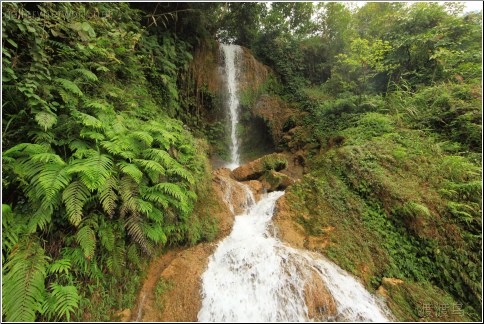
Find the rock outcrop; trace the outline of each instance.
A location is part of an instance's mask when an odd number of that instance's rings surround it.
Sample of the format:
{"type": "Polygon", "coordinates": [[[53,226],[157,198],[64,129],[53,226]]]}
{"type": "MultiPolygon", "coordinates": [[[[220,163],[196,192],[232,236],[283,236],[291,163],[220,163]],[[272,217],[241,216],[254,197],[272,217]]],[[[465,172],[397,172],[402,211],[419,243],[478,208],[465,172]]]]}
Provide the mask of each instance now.
{"type": "Polygon", "coordinates": [[[308,315],[311,320],[316,321],[327,321],[335,317],[336,313],[337,313],[336,304],[331,294],[327,289],[322,279],[317,273],[313,272],[309,283],[305,287],[304,294],[305,292],[305,301],[308,308],[308,315]]]}
{"type": "Polygon", "coordinates": [[[276,171],[280,171],[287,166],[287,158],[282,154],[274,153],[262,157],[237,168],[232,172],[233,176],[236,180],[241,181],[255,180],[259,178],[263,175],[265,171],[273,170],[276,171]]]}

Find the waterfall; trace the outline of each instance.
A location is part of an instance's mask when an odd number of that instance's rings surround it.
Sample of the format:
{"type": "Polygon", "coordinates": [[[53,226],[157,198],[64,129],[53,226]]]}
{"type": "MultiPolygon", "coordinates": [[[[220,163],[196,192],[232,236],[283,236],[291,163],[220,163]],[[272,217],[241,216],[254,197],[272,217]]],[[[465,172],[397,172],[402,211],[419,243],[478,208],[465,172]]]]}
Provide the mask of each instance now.
{"type": "Polygon", "coordinates": [[[239,102],[238,91],[238,83],[237,78],[239,74],[241,57],[242,51],[240,46],[231,44],[222,44],[221,47],[225,63],[224,68],[226,75],[227,95],[226,106],[229,113],[231,145],[230,146],[231,160],[228,166],[232,171],[240,165],[239,146],[237,135],[237,125],[239,120],[238,111],[239,102]]]}
{"type": "MultiPolygon", "coordinates": [[[[224,200],[231,212],[235,214],[234,203],[240,194],[246,195],[238,200],[238,208],[244,210],[241,214],[235,217],[232,231],[219,245],[210,259],[206,270],[202,276],[202,306],[198,314],[198,320],[214,322],[223,321],[306,321],[320,319],[313,316],[319,315],[324,320],[349,321],[373,321],[384,322],[392,318],[390,312],[354,278],[343,270],[319,254],[292,248],[286,245],[273,234],[272,218],[276,202],[285,192],[273,192],[265,195],[256,203],[249,186],[228,178],[221,182],[224,193],[224,200]],[[326,285],[327,292],[323,304],[328,298],[333,306],[331,313],[324,314],[318,307],[319,314],[314,314],[314,309],[309,309],[307,304],[308,292],[316,277],[326,285]]],[[[231,158],[229,168],[233,170],[240,165],[239,144],[236,132],[238,121],[238,77],[242,52],[240,47],[235,45],[221,45],[224,60],[227,89],[226,107],[230,116],[231,158]]],[[[313,289],[324,289],[319,286],[313,289]]]]}
{"type": "Polygon", "coordinates": [[[240,215],[236,216],[232,231],[220,244],[215,252],[210,258],[207,269],[202,277],[202,306],[198,316],[198,321],[307,321],[311,320],[305,300],[305,288],[311,282],[313,274],[319,275],[335,300],[337,315],[325,320],[350,321],[388,321],[391,315],[357,280],[321,255],[288,247],[274,236],[271,230],[271,220],[277,199],[282,196],[284,192],[273,192],[266,195],[240,215]]]}

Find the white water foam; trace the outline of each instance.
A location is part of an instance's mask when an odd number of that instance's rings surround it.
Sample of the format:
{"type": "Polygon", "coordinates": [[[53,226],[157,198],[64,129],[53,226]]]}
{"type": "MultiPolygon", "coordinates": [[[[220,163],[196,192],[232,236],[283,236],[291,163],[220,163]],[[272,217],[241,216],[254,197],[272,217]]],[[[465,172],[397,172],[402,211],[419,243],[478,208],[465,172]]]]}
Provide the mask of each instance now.
{"type": "Polygon", "coordinates": [[[337,311],[337,315],[326,320],[351,321],[388,321],[391,317],[389,311],[354,278],[321,255],[291,248],[287,246],[271,234],[270,227],[276,201],[284,192],[274,192],[264,196],[260,201],[235,218],[233,229],[229,236],[222,241],[215,252],[210,258],[207,270],[202,277],[202,306],[198,316],[198,321],[235,321],[239,322],[272,321],[309,321],[308,309],[305,303],[304,292],[314,273],[319,274],[335,300],[337,311]]]}

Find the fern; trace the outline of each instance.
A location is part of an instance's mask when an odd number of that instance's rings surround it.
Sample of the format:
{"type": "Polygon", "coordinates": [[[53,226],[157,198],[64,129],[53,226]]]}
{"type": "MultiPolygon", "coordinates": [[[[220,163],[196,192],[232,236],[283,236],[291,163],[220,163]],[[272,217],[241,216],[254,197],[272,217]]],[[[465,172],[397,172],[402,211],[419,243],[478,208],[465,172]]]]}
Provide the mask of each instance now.
{"type": "Polygon", "coordinates": [[[71,260],[68,258],[63,258],[55,261],[50,265],[49,269],[49,273],[54,274],[60,274],[64,273],[64,274],[68,275],[71,269],[71,260]]]}
{"type": "Polygon", "coordinates": [[[118,163],[118,165],[122,172],[128,175],[135,180],[135,182],[139,184],[140,183],[143,176],[143,173],[136,165],[122,161],[118,163]]]}
{"type": "Polygon", "coordinates": [[[59,84],[66,90],[81,97],[83,96],[83,93],[75,83],[69,80],[61,78],[56,78],[55,81],[59,84]]]}
{"type": "Polygon", "coordinates": [[[139,251],[138,247],[134,244],[131,244],[128,249],[127,254],[127,259],[133,264],[137,266],[139,266],[141,262],[140,263],[139,251]]]}
{"type": "Polygon", "coordinates": [[[86,69],[81,68],[73,70],[74,74],[75,73],[82,76],[86,81],[98,81],[98,77],[92,72],[86,69]]]}
{"type": "Polygon", "coordinates": [[[57,122],[57,116],[54,114],[49,112],[41,111],[35,115],[35,119],[39,125],[40,126],[46,131],[54,126],[57,122]]]}
{"type": "Polygon", "coordinates": [[[150,147],[153,142],[154,139],[153,138],[149,133],[142,131],[137,131],[130,133],[130,135],[129,136],[137,139],[143,142],[146,146],[150,147]]]}
{"type": "Polygon", "coordinates": [[[81,298],[77,291],[77,288],[74,286],[63,286],[56,283],[51,283],[51,291],[43,305],[43,311],[46,315],[49,320],[55,319],[60,320],[65,319],[70,322],[71,315],[79,306],[81,298]]]}
{"type": "Polygon", "coordinates": [[[54,208],[60,203],[60,192],[70,183],[71,179],[70,175],[68,173],[68,168],[62,164],[53,163],[49,163],[44,166],[40,172],[32,177],[31,184],[28,189],[28,194],[33,201],[41,201],[41,205],[46,211],[54,208]]]}
{"type": "Polygon", "coordinates": [[[159,174],[161,175],[165,173],[165,169],[157,162],[150,160],[138,159],[134,159],[134,162],[143,167],[144,167],[145,170],[151,171],[157,174],[159,174]]]}
{"type": "Polygon", "coordinates": [[[85,256],[89,261],[94,255],[96,244],[96,237],[94,231],[88,226],[83,226],[83,227],[79,229],[76,235],[76,240],[81,247],[85,256]]]}
{"type": "Polygon", "coordinates": [[[79,181],[74,181],[63,191],[62,199],[66,207],[66,210],[69,221],[72,225],[77,226],[81,223],[82,219],[82,212],[85,202],[89,199],[90,194],[88,189],[83,182],[79,181]]]}
{"type": "Polygon", "coordinates": [[[113,164],[110,156],[102,154],[98,152],[91,150],[88,156],[84,159],[74,161],[68,170],[69,174],[78,173],[82,182],[85,184],[88,189],[92,191],[97,189],[101,189],[105,184],[106,180],[111,176],[113,164]]]}
{"type": "Polygon", "coordinates": [[[165,193],[175,198],[179,201],[184,201],[186,200],[186,196],[183,191],[178,185],[171,183],[161,183],[152,187],[152,188],[165,193]]]}
{"type": "Polygon", "coordinates": [[[118,239],[115,244],[113,249],[110,255],[107,260],[107,266],[109,270],[112,273],[119,277],[121,275],[123,267],[125,266],[125,249],[124,245],[122,241],[118,239]]]}
{"type": "Polygon", "coordinates": [[[22,230],[20,225],[18,223],[14,218],[14,214],[10,206],[6,204],[2,204],[2,251],[6,256],[17,243],[19,239],[19,234],[22,230]]]}
{"type": "Polygon", "coordinates": [[[35,321],[37,312],[39,312],[44,301],[44,282],[46,275],[46,271],[49,258],[45,254],[44,250],[37,241],[25,236],[18,244],[10,255],[7,262],[4,267],[4,273],[2,286],[3,306],[2,312],[6,315],[6,321],[17,322],[31,322],[35,321]]]}
{"type": "Polygon", "coordinates": [[[84,129],[80,132],[81,139],[82,138],[87,138],[92,139],[96,141],[101,141],[105,139],[105,136],[102,134],[97,132],[84,129]]]}
{"type": "Polygon", "coordinates": [[[191,172],[188,171],[182,167],[177,165],[173,166],[169,169],[167,171],[168,174],[174,174],[182,178],[188,182],[190,184],[194,184],[195,182],[195,180],[191,172]]]}
{"type": "Polygon", "coordinates": [[[73,114],[80,122],[83,126],[91,127],[95,129],[100,130],[104,129],[104,125],[103,124],[100,120],[95,117],[88,114],[83,113],[79,112],[75,112],[77,113],[73,114]]]}
{"type": "Polygon", "coordinates": [[[101,225],[99,229],[98,236],[100,240],[101,245],[108,251],[112,251],[114,249],[115,239],[115,235],[112,226],[111,227],[109,223],[103,223],[103,225],[101,225]]]}
{"type": "Polygon", "coordinates": [[[53,211],[50,207],[47,208],[43,207],[39,207],[36,212],[30,217],[28,225],[28,233],[34,233],[38,230],[36,229],[44,230],[49,223],[50,223],[52,219],[52,215],[53,211]]]}
{"type": "Polygon", "coordinates": [[[143,199],[156,203],[160,205],[165,209],[168,208],[169,204],[169,200],[165,194],[164,193],[152,188],[150,188],[146,190],[142,194],[143,199]]]}
{"type": "Polygon", "coordinates": [[[153,248],[149,241],[148,241],[144,232],[144,225],[139,214],[134,212],[127,220],[125,225],[129,235],[133,238],[133,240],[139,244],[142,248],[146,254],[151,255],[153,248]]]}
{"type": "Polygon", "coordinates": [[[117,206],[116,202],[118,197],[115,191],[118,187],[117,179],[112,176],[107,179],[104,185],[101,189],[99,194],[100,200],[102,206],[104,211],[111,217],[112,217],[115,211],[116,206],[117,206]]]}

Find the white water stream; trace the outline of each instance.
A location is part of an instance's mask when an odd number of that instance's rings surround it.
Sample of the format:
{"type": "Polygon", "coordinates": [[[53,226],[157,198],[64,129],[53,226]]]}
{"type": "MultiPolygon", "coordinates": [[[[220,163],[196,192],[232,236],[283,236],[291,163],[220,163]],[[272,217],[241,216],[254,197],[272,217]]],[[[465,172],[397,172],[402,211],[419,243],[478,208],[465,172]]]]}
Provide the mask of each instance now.
{"type": "Polygon", "coordinates": [[[226,106],[229,113],[231,146],[230,144],[231,161],[227,167],[232,170],[238,167],[240,163],[239,144],[237,134],[237,125],[239,121],[238,110],[239,103],[238,90],[238,84],[237,79],[239,75],[241,55],[242,51],[240,46],[229,44],[231,45],[223,44],[221,46],[224,59],[224,67],[226,79],[227,93],[226,106]]]}
{"type": "MultiPolygon", "coordinates": [[[[249,188],[243,184],[244,188],[245,212],[235,217],[232,232],[219,245],[214,254],[210,257],[207,269],[202,276],[202,306],[198,316],[198,321],[235,321],[239,322],[280,321],[310,321],[309,312],[306,302],[305,289],[310,286],[315,274],[319,275],[334,299],[336,306],[336,314],[323,320],[350,321],[367,321],[384,322],[391,319],[391,315],[384,305],[366,290],[357,280],[321,255],[289,247],[279,240],[274,234],[272,219],[275,203],[284,193],[274,192],[265,195],[256,204],[249,188]]],[[[239,165],[239,147],[236,131],[238,116],[237,78],[241,49],[235,45],[222,45],[227,79],[228,98],[227,107],[230,115],[231,129],[231,159],[230,168],[233,169],[239,165]]],[[[225,187],[225,200],[233,213],[233,188],[228,181],[225,187]]]]}

